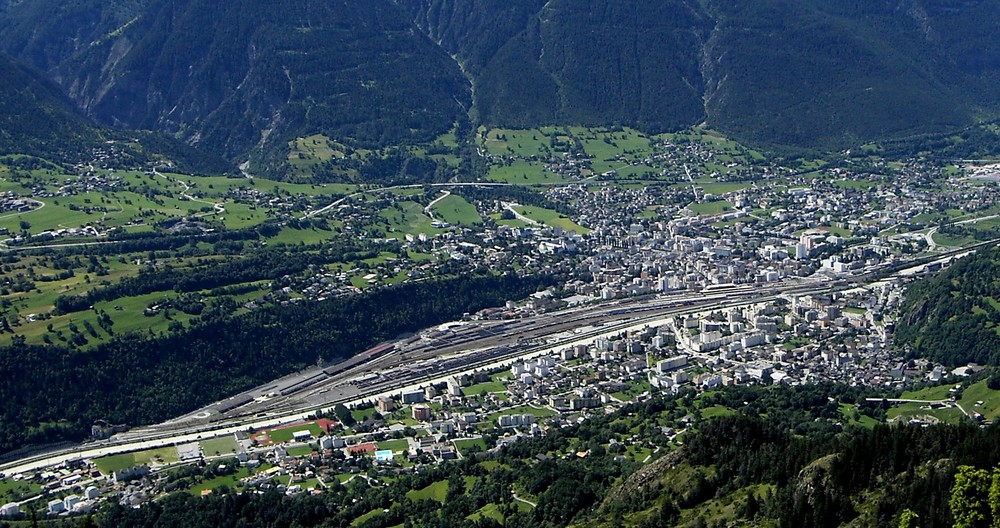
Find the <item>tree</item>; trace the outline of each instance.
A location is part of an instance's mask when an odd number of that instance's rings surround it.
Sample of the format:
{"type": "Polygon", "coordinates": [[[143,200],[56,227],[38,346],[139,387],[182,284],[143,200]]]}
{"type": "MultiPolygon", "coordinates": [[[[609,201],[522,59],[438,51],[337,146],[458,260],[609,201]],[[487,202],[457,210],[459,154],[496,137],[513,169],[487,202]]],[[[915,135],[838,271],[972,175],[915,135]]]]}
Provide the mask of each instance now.
{"type": "Polygon", "coordinates": [[[988,502],[990,506],[992,518],[991,528],[1000,528],[1000,468],[998,468],[993,470],[992,481],[989,488],[988,502]]]}
{"type": "Polygon", "coordinates": [[[988,526],[987,522],[992,516],[989,502],[992,480],[989,472],[969,466],[960,466],[955,476],[955,482],[952,488],[949,503],[954,521],[954,528],[976,528],[988,526]]]}
{"type": "Polygon", "coordinates": [[[909,509],[905,509],[901,514],[899,528],[919,528],[918,522],[920,517],[915,513],[909,509]]]}
{"type": "Polygon", "coordinates": [[[342,404],[337,404],[334,409],[335,413],[338,418],[344,425],[349,427],[355,424],[356,422],[351,412],[347,407],[342,404]]]}

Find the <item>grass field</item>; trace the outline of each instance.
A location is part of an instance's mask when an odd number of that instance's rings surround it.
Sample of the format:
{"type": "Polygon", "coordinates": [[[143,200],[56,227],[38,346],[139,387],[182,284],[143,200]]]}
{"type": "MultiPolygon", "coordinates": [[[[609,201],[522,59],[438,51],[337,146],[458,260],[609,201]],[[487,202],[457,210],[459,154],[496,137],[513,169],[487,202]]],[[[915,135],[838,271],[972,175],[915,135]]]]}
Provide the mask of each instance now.
{"type": "Polygon", "coordinates": [[[468,520],[473,521],[479,521],[480,519],[487,518],[492,519],[500,523],[504,523],[504,516],[500,512],[496,503],[489,503],[472,514],[467,517],[468,520]]]}
{"type": "Polygon", "coordinates": [[[500,382],[485,382],[483,383],[475,384],[468,387],[464,387],[462,390],[463,394],[470,396],[480,395],[486,393],[499,393],[506,392],[506,386],[500,382]]]}
{"type": "Polygon", "coordinates": [[[640,394],[650,391],[652,388],[648,381],[643,380],[637,383],[633,383],[628,390],[615,393],[612,394],[612,396],[622,401],[631,401],[636,398],[640,394]]]}
{"type": "Polygon", "coordinates": [[[987,381],[983,380],[967,387],[963,392],[959,403],[970,413],[977,412],[983,415],[986,420],[995,421],[1000,418],[1000,391],[991,390],[987,386],[987,381]],[[983,401],[981,405],[977,402],[983,401]]]}
{"type": "Polygon", "coordinates": [[[901,399],[907,399],[933,401],[944,400],[951,397],[951,393],[950,390],[954,387],[951,385],[942,385],[940,386],[930,387],[914,391],[906,391],[901,394],[901,399]]]}
{"type": "Polygon", "coordinates": [[[107,475],[120,470],[139,465],[162,464],[166,464],[178,462],[179,458],[175,447],[166,447],[157,449],[122,454],[99,458],[94,460],[94,463],[101,472],[107,475]]]}
{"type": "Polygon", "coordinates": [[[724,200],[716,200],[718,201],[701,202],[692,204],[688,206],[688,209],[700,216],[709,216],[718,215],[733,210],[734,206],[731,202],[724,200]]]}
{"type": "Polygon", "coordinates": [[[650,137],[636,130],[628,128],[617,131],[599,128],[594,129],[577,127],[570,127],[570,131],[582,144],[585,151],[596,159],[601,160],[609,159],[622,154],[631,159],[640,159],[652,151],[650,144],[650,137]]]}
{"type": "Polygon", "coordinates": [[[968,245],[978,242],[973,236],[953,236],[937,232],[932,235],[932,237],[935,243],[941,246],[954,247],[959,247],[968,245]]]}
{"type": "Polygon", "coordinates": [[[502,466],[500,462],[493,460],[487,460],[479,463],[480,467],[481,466],[488,471],[493,471],[501,467],[504,467],[508,469],[507,466],[502,466]]]}
{"type": "MultiPolygon", "coordinates": [[[[920,418],[929,417],[948,423],[958,423],[967,418],[965,414],[956,406],[932,408],[927,403],[900,403],[888,409],[887,418],[891,420],[920,418]]],[[[907,391],[902,394],[900,398],[927,401],[937,401],[948,400],[952,395],[951,390],[954,385],[944,385],[913,391],[907,391]]],[[[962,398],[959,402],[967,411],[972,412],[969,408],[976,400],[966,400],[964,393],[962,398]]],[[[979,396],[989,396],[978,389],[974,389],[972,394],[979,399],[984,399],[979,396]]],[[[990,403],[990,411],[992,409],[994,397],[987,397],[990,403]]]]}
{"type": "Polygon", "coordinates": [[[302,446],[289,447],[286,451],[289,456],[294,457],[303,457],[311,455],[314,451],[314,447],[310,445],[300,445],[302,446]]]}
{"type": "Polygon", "coordinates": [[[465,455],[472,449],[478,448],[478,451],[484,452],[488,450],[489,447],[484,439],[480,438],[478,439],[469,439],[455,440],[454,443],[459,452],[465,455]]]}
{"type": "Polygon", "coordinates": [[[351,522],[351,526],[359,526],[381,514],[385,511],[381,508],[377,508],[365,514],[358,517],[351,522]]]}
{"type": "MultiPolygon", "coordinates": [[[[504,518],[498,509],[498,505],[494,503],[491,503],[486,505],[467,517],[468,520],[473,521],[477,521],[486,518],[493,519],[501,523],[504,523],[504,518]]],[[[530,505],[516,500],[511,503],[519,512],[529,512],[532,508],[530,505]]]]}
{"type": "MultiPolygon", "coordinates": [[[[152,230],[152,225],[168,220],[196,214],[201,218],[221,221],[229,228],[249,227],[267,220],[270,214],[265,207],[257,208],[248,204],[235,202],[229,192],[238,189],[253,189],[279,196],[339,197],[357,190],[358,186],[346,184],[309,184],[281,182],[259,178],[231,178],[223,176],[196,176],[166,173],[154,176],[140,172],[99,170],[97,175],[106,179],[109,190],[84,190],[71,194],[61,194],[60,187],[79,182],[77,176],[37,171],[33,179],[24,182],[28,187],[0,180],[0,191],[13,191],[26,195],[29,188],[43,189],[57,195],[41,198],[44,207],[28,212],[0,214],[0,227],[19,232],[23,221],[29,224],[27,231],[34,234],[45,231],[84,226],[90,224],[106,228],[125,227],[129,231],[152,230]],[[218,215],[211,205],[217,202],[223,203],[225,211],[218,215]],[[182,194],[186,193],[196,199],[191,201],[182,194]]],[[[304,168],[344,154],[320,135],[293,141],[297,146],[291,160],[293,167],[304,168]]]]}
{"type": "Polygon", "coordinates": [[[441,481],[438,481],[420,490],[411,490],[406,493],[407,498],[414,501],[427,500],[435,500],[443,503],[447,495],[448,483],[445,479],[441,481]]]}
{"type": "Polygon", "coordinates": [[[575,223],[572,220],[556,211],[534,206],[520,206],[515,208],[517,212],[530,219],[551,227],[560,227],[569,232],[575,232],[579,234],[586,234],[591,231],[575,223]]]}
{"type": "MultiPolygon", "coordinates": [[[[268,206],[268,196],[301,198],[297,206],[317,205],[358,190],[358,185],[315,183],[290,183],[257,178],[191,175],[168,173],[150,175],[139,171],[97,171],[115,191],[96,191],[42,198],[47,205],[38,211],[3,216],[0,225],[19,232],[22,220],[29,223],[27,231],[34,233],[53,228],[102,223],[107,227],[124,226],[128,232],[151,232],[162,230],[161,222],[196,213],[214,224],[210,227],[250,228],[284,211],[268,206]],[[215,215],[210,203],[188,200],[181,193],[187,193],[207,202],[222,202],[226,211],[215,215]],[[237,203],[260,193],[265,196],[258,203],[237,203]],[[230,191],[250,191],[237,196],[230,191]]],[[[107,275],[86,274],[76,266],[73,277],[57,280],[34,280],[34,291],[12,292],[4,298],[12,303],[5,315],[19,324],[15,324],[17,336],[23,336],[28,344],[74,344],[85,349],[101,344],[116,334],[138,331],[156,336],[189,324],[193,316],[171,310],[144,316],[146,308],[177,297],[170,291],[95,303],[95,309],[60,315],[51,314],[55,300],[62,295],[82,294],[105,282],[111,283],[139,274],[145,254],[123,254],[120,267],[115,258],[101,264],[110,270],[107,275]],[[99,311],[106,312],[114,324],[110,331],[97,324],[99,311]]],[[[587,137],[598,148],[617,149],[608,143],[618,143],[628,148],[648,146],[648,139],[637,132],[551,128],[510,133],[514,135],[505,138],[521,156],[535,156],[534,152],[549,152],[551,143],[565,144],[573,136],[587,137]],[[531,148],[515,146],[519,141],[533,141],[531,148]]],[[[444,231],[431,226],[431,219],[423,210],[423,189],[399,189],[392,193],[403,198],[399,205],[381,211],[391,238],[402,238],[405,234],[438,234],[444,231]]],[[[289,145],[293,163],[329,160],[347,155],[347,148],[319,135],[295,139],[289,145]]],[[[329,219],[330,229],[286,227],[265,242],[269,244],[321,244],[342,235],[343,223],[329,219]]],[[[0,180],[0,189],[21,192],[39,186],[52,193],[67,184],[81,181],[75,176],[48,169],[32,171],[31,181],[0,180]]],[[[435,217],[455,225],[474,226],[483,222],[474,205],[454,194],[435,204],[435,217]]],[[[378,284],[391,284],[409,279],[408,271],[379,270],[378,284]]],[[[29,271],[47,279],[66,268],[46,269],[36,264],[29,271]]],[[[554,215],[547,221],[577,230],[570,220],[554,215]]],[[[260,298],[264,292],[241,295],[240,304],[260,298]]],[[[350,279],[357,287],[370,287],[360,274],[350,279]]],[[[384,236],[378,221],[367,236],[384,236]]],[[[212,243],[192,244],[192,249],[211,251],[212,243]]],[[[431,254],[412,254],[415,260],[435,260],[431,254]]],[[[453,134],[440,137],[441,145],[455,142],[453,134]]],[[[188,264],[171,259],[170,267],[180,270],[188,264]]],[[[365,263],[379,266],[386,261],[380,256],[365,263]]],[[[0,336],[0,344],[14,338],[13,332],[0,336]]],[[[502,132],[493,134],[492,142],[501,141],[502,132]]],[[[0,178],[12,172],[0,166],[0,178]]],[[[13,270],[10,275],[27,271],[27,267],[13,270]]],[[[346,262],[342,271],[354,269],[346,262]]],[[[290,213],[297,217],[302,208],[290,213]]],[[[0,281],[10,277],[0,273],[0,281]]],[[[367,194],[372,201],[377,193],[367,194]]]]}
{"type": "Polygon", "coordinates": [[[313,438],[317,438],[323,433],[320,425],[314,422],[304,424],[280,429],[271,430],[267,432],[268,438],[274,443],[290,442],[293,438],[293,433],[300,431],[308,431],[312,434],[313,438]]]}
{"type": "Polygon", "coordinates": [[[382,210],[379,214],[389,222],[389,228],[388,237],[401,238],[406,234],[416,235],[421,233],[429,235],[438,234],[444,231],[432,226],[432,219],[424,213],[424,207],[414,201],[400,201],[394,206],[382,210]]]}
{"type": "Polygon", "coordinates": [[[527,158],[533,156],[547,156],[551,151],[549,138],[542,131],[536,130],[492,129],[485,133],[481,143],[491,155],[509,155],[527,158]]]}
{"type": "Polygon", "coordinates": [[[324,135],[316,134],[311,136],[299,138],[289,142],[290,151],[288,157],[290,163],[294,166],[301,164],[305,161],[312,162],[320,162],[327,161],[334,158],[342,158],[346,155],[324,135]]]}
{"type": "Polygon", "coordinates": [[[355,409],[351,410],[351,414],[355,421],[360,422],[364,422],[370,417],[375,414],[376,410],[373,406],[361,409],[355,409]]]}
{"type": "Polygon", "coordinates": [[[453,225],[472,226],[482,224],[483,220],[476,207],[460,196],[451,194],[437,202],[432,209],[433,214],[438,218],[453,225]]]}
{"type": "Polygon", "coordinates": [[[297,244],[301,243],[306,245],[321,243],[338,237],[338,233],[334,229],[341,227],[338,225],[331,225],[332,229],[328,230],[320,229],[313,227],[306,229],[296,229],[289,227],[284,228],[275,236],[268,239],[269,244],[283,243],[286,244],[297,244]]]}
{"type": "Polygon", "coordinates": [[[396,453],[405,452],[409,449],[409,444],[407,440],[403,439],[392,440],[382,441],[378,442],[378,448],[381,450],[390,450],[396,453]]]}
{"type": "Polygon", "coordinates": [[[488,216],[493,221],[498,225],[503,225],[514,228],[525,228],[531,226],[526,222],[514,219],[508,220],[502,219],[501,214],[499,213],[495,213],[488,216]]]}
{"type": "Polygon", "coordinates": [[[224,486],[228,487],[232,489],[236,489],[240,487],[240,480],[250,475],[250,471],[247,467],[242,467],[233,474],[218,477],[208,480],[206,480],[191,487],[188,491],[195,495],[200,495],[205,490],[212,490],[220,488],[224,486]]]}
{"type": "Polygon", "coordinates": [[[42,487],[33,481],[20,481],[16,482],[10,479],[0,479],[0,504],[5,504],[12,502],[19,501],[32,496],[38,495],[42,491],[42,487]]]}
{"type": "MultiPolygon", "coordinates": [[[[90,290],[104,281],[111,282],[135,275],[141,267],[123,258],[124,263],[109,258],[105,264],[108,274],[99,277],[79,270],[70,278],[49,281],[41,280],[35,281],[35,291],[8,294],[6,298],[21,318],[18,333],[26,338],[27,343],[40,344],[47,338],[54,343],[68,341],[75,333],[86,340],[85,346],[92,346],[107,340],[111,336],[98,322],[99,312],[106,312],[114,323],[112,330],[116,333],[135,331],[157,334],[167,331],[170,326],[178,324],[186,325],[192,316],[176,310],[163,310],[151,315],[144,314],[147,307],[177,296],[169,291],[129,297],[95,303],[94,310],[82,311],[59,315],[50,313],[57,298],[61,295],[74,295],[90,290]],[[38,318],[38,314],[48,314],[38,318]]],[[[5,273],[0,273],[0,279],[13,276],[29,268],[38,276],[54,275],[57,271],[46,267],[39,258],[26,257],[13,269],[5,273]]],[[[186,269],[194,260],[174,259],[171,264],[176,269],[186,269]]],[[[11,335],[1,336],[0,340],[10,339],[11,335]]],[[[215,257],[204,257],[205,262],[215,257]]]]}
{"type": "Polygon", "coordinates": [[[647,447],[629,446],[626,451],[626,455],[633,459],[635,462],[642,463],[651,455],[653,451],[647,447]]]}
{"type": "Polygon", "coordinates": [[[701,413],[702,417],[706,419],[710,418],[730,416],[736,412],[726,406],[718,405],[715,405],[701,409],[701,413]]]}
{"type": "Polygon", "coordinates": [[[641,162],[655,151],[651,144],[659,141],[633,129],[588,128],[584,127],[542,127],[537,129],[527,130],[497,129],[481,132],[481,143],[489,154],[504,158],[492,165],[489,171],[489,180],[527,185],[560,183],[568,181],[561,176],[547,171],[542,160],[566,155],[571,152],[586,154],[590,159],[590,169],[582,168],[578,173],[583,177],[605,174],[612,170],[616,172],[615,180],[661,180],[659,167],[646,165],[641,162]]]}
{"type": "Polygon", "coordinates": [[[200,445],[205,456],[216,456],[234,453],[238,450],[239,446],[236,440],[233,436],[226,436],[202,441],[200,445]]]}
{"type": "Polygon", "coordinates": [[[856,410],[856,405],[850,404],[841,404],[839,409],[846,422],[852,425],[856,425],[870,429],[881,422],[869,416],[863,415],[859,415],[859,419],[855,420],[853,415],[856,410]]]}
{"type": "Polygon", "coordinates": [[[523,185],[541,184],[562,183],[566,181],[563,177],[548,171],[543,163],[535,161],[525,161],[517,160],[508,165],[492,165],[489,170],[487,179],[496,182],[523,185]]]}
{"type": "Polygon", "coordinates": [[[867,180],[838,180],[833,182],[834,186],[844,189],[848,189],[864,191],[877,186],[878,182],[867,180]]]}
{"type": "Polygon", "coordinates": [[[956,424],[962,421],[965,417],[964,413],[959,409],[955,407],[934,409],[930,409],[927,404],[913,403],[905,403],[891,407],[887,412],[887,417],[890,421],[900,419],[907,420],[916,418],[921,419],[925,417],[931,417],[946,423],[956,424]]]}

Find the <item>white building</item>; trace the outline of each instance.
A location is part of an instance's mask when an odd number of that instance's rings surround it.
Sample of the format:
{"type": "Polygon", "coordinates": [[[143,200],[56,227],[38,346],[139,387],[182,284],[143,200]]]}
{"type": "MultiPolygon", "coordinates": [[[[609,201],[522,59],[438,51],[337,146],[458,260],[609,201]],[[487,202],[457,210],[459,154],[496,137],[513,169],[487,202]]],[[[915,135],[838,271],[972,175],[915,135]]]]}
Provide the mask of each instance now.
{"type": "Polygon", "coordinates": [[[66,509],[63,501],[58,499],[53,499],[47,503],[47,509],[48,513],[55,515],[61,513],[66,509]]]}
{"type": "Polygon", "coordinates": [[[463,394],[462,390],[461,385],[453,376],[447,380],[447,389],[448,393],[454,396],[460,396],[463,394]]]}
{"type": "Polygon", "coordinates": [[[401,400],[403,404],[409,404],[420,403],[425,401],[425,395],[423,391],[419,390],[413,390],[415,391],[403,392],[401,395],[401,400]]]}
{"type": "Polygon", "coordinates": [[[78,495],[69,495],[63,499],[65,509],[71,511],[72,511],[77,504],[80,503],[81,499],[78,495]]]}
{"type": "Polygon", "coordinates": [[[499,426],[504,428],[517,427],[535,423],[535,416],[530,414],[523,414],[521,415],[503,415],[498,418],[499,426]]]}
{"type": "Polygon", "coordinates": [[[676,356],[657,362],[657,371],[661,373],[666,373],[683,367],[687,365],[687,356],[676,356]]]}
{"type": "Polygon", "coordinates": [[[19,505],[16,503],[9,503],[0,507],[0,517],[12,518],[17,516],[21,513],[19,505]]]}
{"type": "Polygon", "coordinates": [[[320,445],[322,449],[336,449],[343,448],[345,444],[344,440],[338,436],[328,436],[320,438],[320,445]]]}

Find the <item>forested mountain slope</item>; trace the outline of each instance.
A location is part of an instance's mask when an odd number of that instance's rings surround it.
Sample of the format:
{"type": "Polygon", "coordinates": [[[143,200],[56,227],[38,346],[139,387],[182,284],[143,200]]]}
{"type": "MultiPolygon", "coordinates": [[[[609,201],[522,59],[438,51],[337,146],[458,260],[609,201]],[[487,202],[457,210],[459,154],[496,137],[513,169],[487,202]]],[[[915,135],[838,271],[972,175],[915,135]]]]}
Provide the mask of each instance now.
{"type": "Polygon", "coordinates": [[[948,270],[915,283],[909,287],[896,332],[897,341],[911,346],[914,353],[948,365],[963,365],[970,362],[1000,366],[1000,286],[996,279],[1000,273],[1000,248],[979,249],[976,254],[959,260],[948,270]]]}
{"type": "Polygon", "coordinates": [[[75,107],[57,86],[38,72],[0,53],[0,151],[0,155],[26,154],[61,164],[85,163],[93,160],[96,151],[114,151],[115,155],[108,162],[121,166],[154,162],[168,164],[181,171],[224,172],[232,168],[222,158],[203,151],[199,151],[173,139],[147,131],[123,131],[104,128],[94,123],[75,107]]]}
{"type": "Polygon", "coordinates": [[[974,114],[986,108],[995,116],[997,91],[992,85],[1000,64],[1000,53],[988,27],[1000,11],[988,2],[908,1],[829,2],[824,0],[743,2],[729,0],[581,1],[566,0],[505,2],[503,8],[484,0],[401,0],[415,15],[418,24],[461,60],[475,77],[477,107],[484,122],[502,125],[533,125],[556,122],[629,124],[652,131],[706,121],[709,125],[761,144],[831,147],[895,135],[927,132],[969,123],[974,114]],[[505,14],[505,23],[490,25],[483,13],[505,14]],[[520,32],[511,26],[517,19],[525,21],[520,32]]]}
{"type": "MultiPolygon", "coordinates": [[[[48,47],[42,34],[25,42],[21,24],[0,31],[4,48],[48,71],[83,109],[100,121],[124,128],[148,128],[166,132],[237,161],[254,151],[261,165],[267,165],[266,154],[281,159],[289,139],[315,131],[337,137],[354,137],[366,145],[386,145],[426,140],[448,131],[470,105],[468,83],[454,62],[443,50],[417,31],[405,13],[390,1],[354,2],[260,2],[249,0],[223,3],[200,0],[153,0],[117,28],[108,22],[126,19],[109,13],[120,5],[108,3],[79,13],[56,9],[58,20],[35,27],[62,35],[66,27],[85,26],[72,41],[91,40],[87,46],[62,45],[48,47]]],[[[12,20],[45,2],[26,2],[8,8],[3,18],[12,20]]]]}
{"type": "Polygon", "coordinates": [[[116,127],[157,129],[240,162],[251,159],[256,170],[280,174],[291,139],[317,133],[360,147],[426,142],[468,120],[486,125],[521,127],[555,124],[629,125],[652,133],[703,124],[754,144],[779,148],[842,149],[873,141],[954,131],[1000,115],[1000,42],[992,34],[1000,19],[1000,4],[983,0],[768,0],[750,3],[732,0],[374,0],[367,2],[152,0],[11,0],[0,4],[0,49],[46,72],[91,117],[116,127]]]}
{"type": "Polygon", "coordinates": [[[60,159],[66,157],[74,158],[83,156],[86,151],[98,144],[100,138],[99,133],[59,90],[55,85],[40,75],[17,63],[7,56],[0,54],[0,106],[3,110],[0,114],[0,154],[33,152],[45,157],[60,159]]]}

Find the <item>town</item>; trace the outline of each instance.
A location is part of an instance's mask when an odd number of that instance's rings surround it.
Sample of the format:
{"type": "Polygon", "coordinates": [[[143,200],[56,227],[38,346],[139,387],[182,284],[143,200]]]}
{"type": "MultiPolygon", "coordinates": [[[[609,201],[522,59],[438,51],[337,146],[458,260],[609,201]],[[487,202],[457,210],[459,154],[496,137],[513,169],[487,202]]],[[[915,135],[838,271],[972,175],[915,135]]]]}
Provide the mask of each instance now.
{"type": "MultiPolygon", "coordinates": [[[[468,314],[458,324],[527,319],[576,307],[643,298],[674,299],[756,293],[760,299],[673,316],[571,346],[507,360],[503,366],[457,373],[444,381],[316,411],[312,419],[294,424],[91,459],[77,459],[47,470],[3,476],[1,517],[19,518],[34,509],[56,517],[88,512],[105,499],[136,507],[165,493],[184,490],[204,495],[221,486],[246,492],[273,488],[288,494],[319,493],[358,478],[376,486],[380,479],[453,460],[476,457],[531,436],[611,412],[659,394],[705,394],[725,386],[836,382],[897,393],[917,382],[957,381],[981,369],[975,364],[952,370],[925,360],[908,360],[893,342],[894,321],[908,278],[939,269],[976,241],[993,238],[999,190],[989,169],[942,168],[916,161],[906,163],[862,162],[806,170],[721,152],[710,143],[671,139],[655,140],[642,156],[618,155],[602,161],[579,152],[539,157],[483,147],[493,166],[542,165],[545,173],[561,181],[527,193],[504,181],[429,184],[359,190],[338,196],[332,207],[316,197],[240,186],[221,190],[197,212],[197,226],[236,205],[258,207],[299,229],[322,229],[369,243],[379,257],[274,278],[266,294],[243,302],[244,310],[275,302],[320,301],[394,283],[477,269],[566,277],[563,282],[522,300],[468,314]],[[836,284],[846,285],[817,293],[767,294],[778,285],[836,284]],[[854,280],[916,259],[929,257],[906,275],[894,274],[856,284],[854,280]]],[[[128,185],[141,186],[151,202],[183,193],[155,187],[178,182],[151,171],[126,177],[87,175],[47,199],[128,185]]],[[[89,224],[10,239],[10,246],[65,236],[81,241],[107,235],[109,226],[89,224]]],[[[643,462],[655,447],[626,436],[614,441],[623,454],[643,462]]],[[[8,193],[3,197],[6,210],[28,211],[35,200],[8,193]]],[[[690,415],[661,431],[671,443],[680,444],[690,415]]],[[[410,339],[448,342],[448,326],[426,330],[410,339]]],[[[924,424],[936,420],[926,413],[903,413],[892,417],[924,424]]],[[[398,369],[442,368],[436,359],[398,369]]],[[[970,418],[982,421],[981,414],[961,408],[970,418]]],[[[393,369],[378,374],[392,380],[393,369]]]]}

